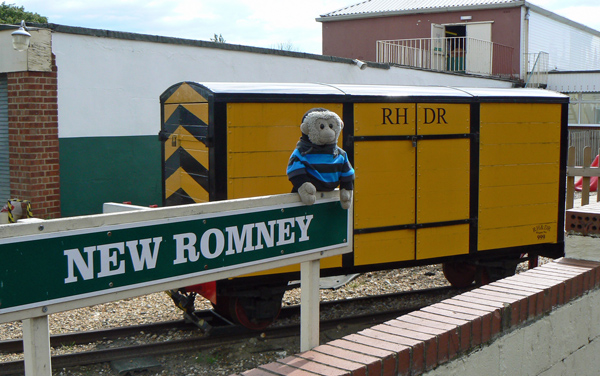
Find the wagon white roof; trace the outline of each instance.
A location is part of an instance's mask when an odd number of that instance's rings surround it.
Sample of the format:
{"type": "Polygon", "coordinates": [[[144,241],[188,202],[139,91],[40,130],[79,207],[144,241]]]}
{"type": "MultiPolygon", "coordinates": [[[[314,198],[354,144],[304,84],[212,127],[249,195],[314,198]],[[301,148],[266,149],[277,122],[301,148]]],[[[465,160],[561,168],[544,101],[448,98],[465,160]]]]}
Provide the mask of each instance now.
{"type": "Polygon", "coordinates": [[[560,101],[567,100],[567,96],[552,91],[540,89],[508,88],[473,88],[430,86],[411,86],[377,85],[307,83],[271,83],[249,82],[243,83],[221,82],[206,82],[202,83],[188,82],[188,84],[201,87],[212,95],[225,97],[229,99],[256,96],[275,98],[279,96],[296,97],[307,96],[333,96],[341,101],[351,97],[371,97],[379,100],[384,99],[397,100],[403,97],[410,98],[461,98],[466,99],[473,98],[486,99],[490,100],[494,98],[514,99],[535,98],[541,100],[556,100],[560,101]]]}

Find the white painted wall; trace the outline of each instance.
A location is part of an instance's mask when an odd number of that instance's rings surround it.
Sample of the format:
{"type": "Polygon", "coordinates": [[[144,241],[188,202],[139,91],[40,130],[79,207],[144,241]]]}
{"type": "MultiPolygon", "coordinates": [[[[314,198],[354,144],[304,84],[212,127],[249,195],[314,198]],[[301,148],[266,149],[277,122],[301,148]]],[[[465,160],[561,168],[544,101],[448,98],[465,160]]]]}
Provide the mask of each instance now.
{"type": "Polygon", "coordinates": [[[570,303],[557,309],[541,319],[500,337],[488,346],[484,346],[466,356],[454,360],[424,374],[428,376],[502,376],[529,375],[552,376],[566,375],[587,376],[598,376],[600,368],[600,309],[600,290],[597,289],[570,303]]]}
{"type": "Polygon", "coordinates": [[[543,15],[532,10],[530,11],[529,28],[529,53],[537,53],[541,51],[549,52],[549,70],[556,69],[563,71],[573,71],[596,70],[600,69],[600,32],[595,35],[591,33],[543,15]]]}
{"type": "Polygon", "coordinates": [[[600,92],[600,70],[596,71],[588,72],[555,73],[550,73],[548,76],[548,85],[547,89],[562,92],[600,92]]]}
{"type": "Polygon", "coordinates": [[[52,47],[58,69],[59,138],[78,137],[156,135],[160,129],[160,115],[159,96],[170,86],[181,81],[300,82],[413,85],[459,86],[480,87],[511,87],[510,83],[503,81],[399,68],[383,69],[370,67],[362,71],[352,64],[297,57],[279,56],[275,54],[225,50],[221,49],[139,41],[72,34],[54,31],[52,35],[52,47]]]}
{"type": "Polygon", "coordinates": [[[27,64],[27,56],[26,52],[20,52],[13,49],[11,34],[14,30],[2,30],[0,33],[0,51],[3,51],[0,54],[0,72],[13,72],[26,70],[27,64]]]}

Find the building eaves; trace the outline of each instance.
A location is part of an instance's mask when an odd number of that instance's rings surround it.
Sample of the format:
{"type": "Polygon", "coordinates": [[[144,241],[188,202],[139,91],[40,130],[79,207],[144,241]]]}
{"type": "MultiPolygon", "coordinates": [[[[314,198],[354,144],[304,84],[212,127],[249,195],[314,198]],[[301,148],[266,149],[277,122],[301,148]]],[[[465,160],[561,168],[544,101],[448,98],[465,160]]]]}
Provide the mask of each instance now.
{"type": "Polygon", "coordinates": [[[576,22],[523,0],[366,0],[320,16],[316,20],[320,22],[326,22],[370,18],[395,16],[411,14],[434,13],[488,9],[497,9],[511,7],[524,7],[547,17],[594,35],[600,36],[600,31],[591,28],[580,23],[576,22]]]}
{"type": "MultiPolygon", "coordinates": [[[[188,39],[136,33],[70,26],[51,23],[45,24],[29,23],[26,25],[33,27],[48,29],[54,32],[70,34],[126,40],[196,47],[218,49],[239,52],[253,53],[295,58],[299,58],[355,65],[355,60],[348,58],[291,51],[225,43],[220,43],[200,40],[188,39]]],[[[366,62],[370,68],[387,69],[391,69],[389,64],[373,62],[366,62]]]]}
{"type": "Polygon", "coordinates": [[[581,30],[594,35],[600,37],[600,31],[591,28],[580,23],[574,21],[562,16],[530,3],[525,2],[525,7],[533,11],[549,18],[553,19],[557,21],[581,30]]]}
{"type": "Polygon", "coordinates": [[[525,0],[366,0],[320,16],[316,21],[323,22],[362,18],[380,17],[409,14],[418,13],[426,13],[496,8],[515,7],[521,6],[525,4],[525,0]]]}

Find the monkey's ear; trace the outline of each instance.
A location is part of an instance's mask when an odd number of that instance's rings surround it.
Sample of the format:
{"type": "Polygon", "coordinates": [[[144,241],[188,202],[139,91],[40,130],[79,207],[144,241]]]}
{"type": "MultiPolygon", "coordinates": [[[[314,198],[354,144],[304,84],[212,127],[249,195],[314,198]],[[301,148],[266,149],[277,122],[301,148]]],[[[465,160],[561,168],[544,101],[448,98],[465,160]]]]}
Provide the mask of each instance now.
{"type": "Polygon", "coordinates": [[[302,123],[300,127],[302,133],[308,135],[310,130],[310,126],[309,125],[306,121],[302,123]]]}
{"type": "Polygon", "coordinates": [[[340,129],[341,131],[344,127],[344,124],[342,120],[340,118],[339,122],[340,120],[340,129]]]}

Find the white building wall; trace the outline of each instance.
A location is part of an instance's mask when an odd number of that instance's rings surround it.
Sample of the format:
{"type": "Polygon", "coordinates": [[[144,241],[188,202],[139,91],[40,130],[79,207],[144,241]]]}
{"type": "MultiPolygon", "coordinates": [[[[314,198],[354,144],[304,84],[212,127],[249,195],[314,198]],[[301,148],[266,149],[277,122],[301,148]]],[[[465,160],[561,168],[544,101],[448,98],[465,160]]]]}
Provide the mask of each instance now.
{"type": "Polygon", "coordinates": [[[549,52],[549,70],[557,69],[560,71],[572,71],[595,70],[600,69],[600,30],[596,35],[576,27],[530,10],[529,27],[529,53],[537,53],[541,51],[549,52]]]}
{"type": "Polygon", "coordinates": [[[552,73],[548,75],[548,89],[564,93],[587,92],[600,92],[600,70],[597,71],[587,72],[552,73]]]}
{"type": "Polygon", "coordinates": [[[362,71],[355,64],[328,61],[321,59],[283,56],[264,50],[260,53],[224,49],[101,37],[56,32],[52,33],[52,50],[55,55],[58,72],[59,138],[156,135],[160,129],[160,113],[159,96],[170,86],[181,81],[298,82],[416,85],[480,87],[512,87],[511,82],[393,67],[388,69],[370,67],[362,71]]]}

